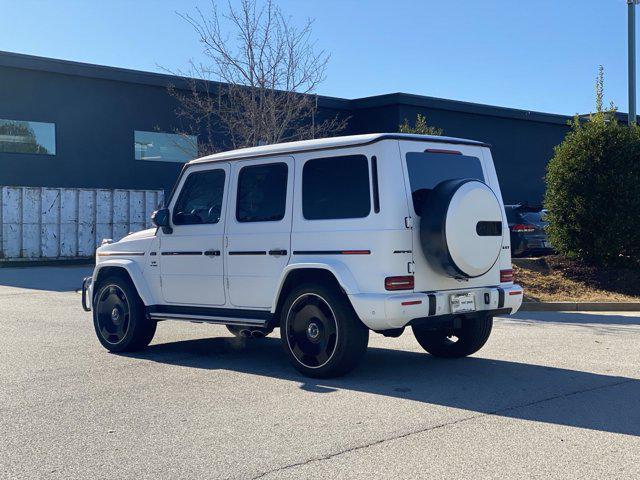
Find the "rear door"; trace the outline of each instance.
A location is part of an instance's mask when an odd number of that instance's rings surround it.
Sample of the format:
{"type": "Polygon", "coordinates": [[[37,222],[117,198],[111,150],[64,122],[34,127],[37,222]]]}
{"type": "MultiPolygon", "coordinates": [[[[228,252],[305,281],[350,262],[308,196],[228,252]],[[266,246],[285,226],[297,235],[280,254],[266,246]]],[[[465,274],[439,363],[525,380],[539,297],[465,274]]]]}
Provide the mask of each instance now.
{"type": "Polygon", "coordinates": [[[233,162],[232,171],[232,186],[228,210],[225,257],[229,299],[232,305],[240,307],[267,308],[271,306],[280,277],[290,258],[294,167],[293,157],[283,156],[266,159],[233,162]]]}
{"type": "Polygon", "coordinates": [[[434,270],[428,262],[421,246],[420,231],[420,222],[423,212],[417,211],[430,191],[442,181],[459,178],[473,178],[487,183],[500,198],[500,193],[494,172],[485,165],[483,157],[482,147],[463,145],[445,145],[438,143],[400,141],[399,145],[409,204],[413,219],[413,255],[416,291],[432,291],[460,289],[499,284],[499,262],[487,273],[479,277],[462,280],[447,276],[434,270]]]}

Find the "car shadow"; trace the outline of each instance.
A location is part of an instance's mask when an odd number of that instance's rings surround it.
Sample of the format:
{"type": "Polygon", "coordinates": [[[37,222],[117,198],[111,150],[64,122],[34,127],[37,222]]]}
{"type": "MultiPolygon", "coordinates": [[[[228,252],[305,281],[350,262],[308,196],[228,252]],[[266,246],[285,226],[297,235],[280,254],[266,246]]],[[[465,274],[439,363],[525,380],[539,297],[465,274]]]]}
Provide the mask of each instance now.
{"type": "Polygon", "coordinates": [[[36,266],[14,267],[6,267],[0,268],[0,287],[12,287],[18,289],[51,291],[58,292],[75,291],[81,288],[83,278],[92,274],[93,270],[93,265],[84,265],[80,266],[36,266]]]}
{"type": "Polygon", "coordinates": [[[278,338],[270,337],[259,340],[247,340],[230,337],[218,337],[150,345],[145,351],[127,355],[160,363],[210,370],[227,370],[291,381],[293,387],[324,395],[340,390],[363,392],[406,400],[463,409],[479,413],[630,435],[640,436],[640,381],[630,378],[515,362],[477,357],[449,360],[438,359],[425,353],[369,347],[366,358],[356,370],[343,378],[318,380],[304,377],[292,368],[286,358],[278,338]]]}

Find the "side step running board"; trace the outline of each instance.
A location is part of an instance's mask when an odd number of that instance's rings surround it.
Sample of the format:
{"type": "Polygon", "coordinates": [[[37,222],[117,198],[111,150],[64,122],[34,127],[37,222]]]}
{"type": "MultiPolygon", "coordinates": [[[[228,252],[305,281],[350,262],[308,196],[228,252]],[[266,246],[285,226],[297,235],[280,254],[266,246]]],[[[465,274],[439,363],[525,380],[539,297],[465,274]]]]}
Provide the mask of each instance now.
{"type": "Polygon", "coordinates": [[[238,326],[259,327],[266,327],[268,321],[260,319],[239,318],[205,315],[196,314],[153,312],[148,314],[150,318],[157,321],[170,320],[174,320],[218,324],[238,326]]]}

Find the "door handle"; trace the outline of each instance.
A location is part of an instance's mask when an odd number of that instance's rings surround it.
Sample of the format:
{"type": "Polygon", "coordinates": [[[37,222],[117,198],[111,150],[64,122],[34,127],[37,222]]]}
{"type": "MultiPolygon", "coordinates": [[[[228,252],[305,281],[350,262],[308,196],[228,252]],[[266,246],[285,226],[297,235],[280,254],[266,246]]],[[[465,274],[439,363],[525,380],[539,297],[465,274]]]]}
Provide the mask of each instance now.
{"type": "Polygon", "coordinates": [[[211,257],[216,256],[220,256],[220,251],[218,250],[209,250],[204,252],[204,255],[207,256],[211,257]]]}
{"type": "Polygon", "coordinates": [[[287,250],[281,249],[276,249],[272,250],[269,250],[269,255],[276,256],[282,256],[287,255],[287,250]]]}

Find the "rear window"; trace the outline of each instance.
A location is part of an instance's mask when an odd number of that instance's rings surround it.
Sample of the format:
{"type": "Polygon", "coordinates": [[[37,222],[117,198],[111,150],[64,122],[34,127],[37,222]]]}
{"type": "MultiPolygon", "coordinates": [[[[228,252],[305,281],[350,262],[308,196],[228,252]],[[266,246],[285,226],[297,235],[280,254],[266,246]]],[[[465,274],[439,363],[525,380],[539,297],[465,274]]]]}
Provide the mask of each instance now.
{"type": "Polygon", "coordinates": [[[523,219],[527,221],[528,222],[536,224],[537,223],[543,223],[545,220],[542,212],[528,212],[522,214],[523,219]]]}
{"type": "Polygon", "coordinates": [[[461,178],[469,178],[484,181],[484,177],[480,160],[476,157],[452,154],[423,152],[409,152],[406,156],[406,162],[412,194],[414,209],[417,215],[421,215],[421,207],[432,190],[442,181],[461,178]]]}

